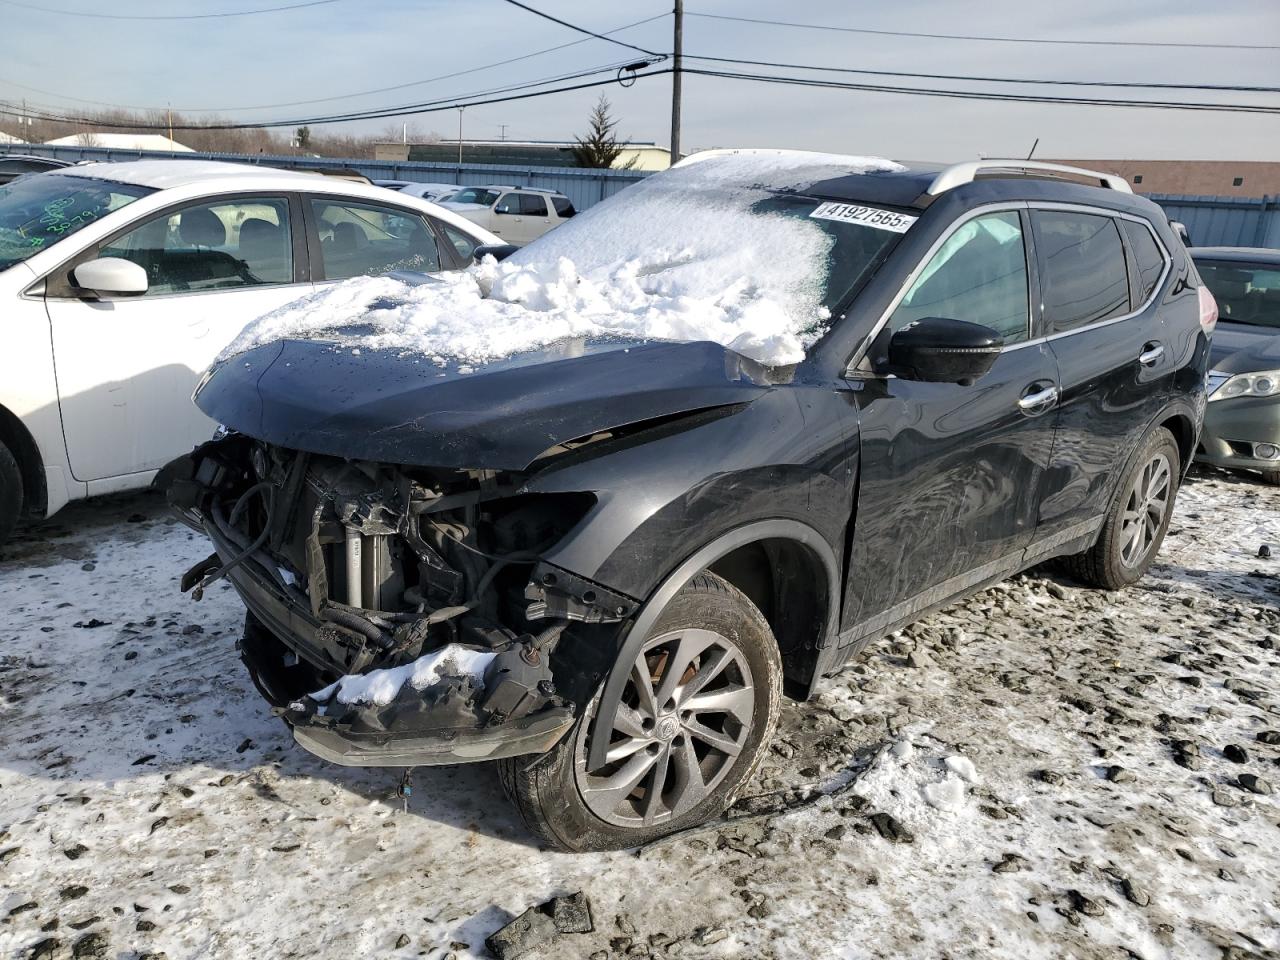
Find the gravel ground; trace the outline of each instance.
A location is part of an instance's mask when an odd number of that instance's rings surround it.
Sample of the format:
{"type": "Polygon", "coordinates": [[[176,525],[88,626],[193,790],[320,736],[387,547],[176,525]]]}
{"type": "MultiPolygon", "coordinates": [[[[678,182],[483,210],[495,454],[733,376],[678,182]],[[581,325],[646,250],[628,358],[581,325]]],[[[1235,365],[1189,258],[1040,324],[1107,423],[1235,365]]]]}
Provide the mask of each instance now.
{"type": "Polygon", "coordinates": [[[774,811],[630,852],[575,857],[538,850],[513,817],[488,766],[419,769],[408,813],[394,795],[400,772],[329,767],[296,748],[250,684],[232,648],[243,615],[233,594],[216,588],[198,605],[177,594],[177,576],[208,547],[168,517],[154,494],[76,505],[5,550],[0,576],[0,957],[484,957],[484,939],[531,905],[581,889],[592,903],[595,932],[563,935],[534,957],[614,957],[1225,958],[1280,957],[1280,740],[1280,560],[1258,557],[1265,542],[1280,556],[1280,489],[1201,472],[1185,487],[1161,560],[1141,585],[1117,596],[1086,590],[1040,570],[1008,581],[886,640],[826,685],[814,703],[785,707],[779,736],[741,811],[774,811]]]}

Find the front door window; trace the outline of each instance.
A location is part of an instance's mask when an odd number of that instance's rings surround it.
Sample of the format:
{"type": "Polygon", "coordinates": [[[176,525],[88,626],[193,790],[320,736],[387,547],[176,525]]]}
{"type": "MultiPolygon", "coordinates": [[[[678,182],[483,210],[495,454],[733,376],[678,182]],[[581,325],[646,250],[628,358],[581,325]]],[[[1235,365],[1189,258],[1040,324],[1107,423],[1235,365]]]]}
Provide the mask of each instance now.
{"type": "Polygon", "coordinates": [[[282,198],[262,198],[256,197],[203,203],[162,214],[114,240],[99,250],[100,257],[117,257],[136,262],[148,272],[149,287],[144,297],[294,282],[288,199],[282,198]]]}
{"type": "Polygon", "coordinates": [[[891,332],[926,317],[943,317],[981,324],[997,330],[1008,344],[1027,339],[1029,331],[1029,305],[1026,259],[1020,217],[1016,211],[1005,211],[977,217],[964,223],[947,238],[913,283],[889,321],[891,332]]]}

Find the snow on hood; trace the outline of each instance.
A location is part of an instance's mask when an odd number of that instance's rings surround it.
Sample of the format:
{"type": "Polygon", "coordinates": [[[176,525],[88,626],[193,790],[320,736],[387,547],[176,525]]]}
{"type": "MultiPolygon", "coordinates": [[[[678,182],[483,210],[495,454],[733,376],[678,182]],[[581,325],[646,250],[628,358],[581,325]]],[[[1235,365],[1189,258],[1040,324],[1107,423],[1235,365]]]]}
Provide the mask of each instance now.
{"type": "Polygon", "coordinates": [[[903,169],[884,159],[779,152],[713,155],[648,178],[584,212],[502,263],[489,260],[463,272],[443,275],[439,284],[412,284],[389,277],[352,279],[276,310],[249,325],[218,359],[222,360],[268,342],[289,338],[319,338],[352,348],[386,348],[479,364],[575,337],[621,337],[640,340],[713,341],[769,366],[797,363],[825,329],[829,314],[822,304],[831,237],[813,218],[752,210],[753,205],[776,193],[840,175],[903,169]]]}

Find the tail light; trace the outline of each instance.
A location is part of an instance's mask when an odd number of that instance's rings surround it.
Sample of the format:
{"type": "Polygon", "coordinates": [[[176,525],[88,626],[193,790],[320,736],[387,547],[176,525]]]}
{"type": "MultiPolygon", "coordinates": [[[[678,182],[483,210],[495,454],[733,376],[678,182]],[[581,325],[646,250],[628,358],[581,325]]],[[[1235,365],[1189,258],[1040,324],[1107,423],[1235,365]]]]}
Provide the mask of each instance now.
{"type": "Polygon", "coordinates": [[[1212,333],[1218,320],[1219,312],[1215,299],[1207,286],[1202,283],[1198,288],[1199,322],[1206,334],[1212,333]]]}

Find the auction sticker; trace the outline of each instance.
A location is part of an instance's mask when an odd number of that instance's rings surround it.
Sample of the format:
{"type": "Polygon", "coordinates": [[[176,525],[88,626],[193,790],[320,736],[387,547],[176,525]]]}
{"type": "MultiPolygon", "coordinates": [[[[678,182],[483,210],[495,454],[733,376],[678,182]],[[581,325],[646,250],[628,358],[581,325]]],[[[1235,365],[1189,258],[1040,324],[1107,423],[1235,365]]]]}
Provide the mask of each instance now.
{"type": "Polygon", "coordinates": [[[822,202],[809,216],[813,218],[860,224],[878,229],[904,234],[916,221],[917,217],[886,210],[839,202],[822,202]]]}

